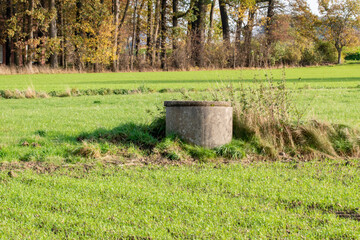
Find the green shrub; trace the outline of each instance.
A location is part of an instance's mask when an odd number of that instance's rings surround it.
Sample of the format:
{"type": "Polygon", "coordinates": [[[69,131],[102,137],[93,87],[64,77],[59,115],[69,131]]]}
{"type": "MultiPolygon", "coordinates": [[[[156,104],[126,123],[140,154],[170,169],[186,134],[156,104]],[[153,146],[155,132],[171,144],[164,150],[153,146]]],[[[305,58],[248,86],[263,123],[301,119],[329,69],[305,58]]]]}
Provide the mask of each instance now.
{"type": "Polygon", "coordinates": [[[360,52],[357,52],[353,53],[347,53],[345,57],[345,60],[358,60],[356,61],[360,60],[360,52]]]}
{"type": "Polygon", "coordinates": [[[330,42],[322,41],[318,41],[315,45],[315,50],[319,56],[320,58],[321,63],[336,63],[337,61],[337,55],[336,50],[332,43],[330,42]]]}
{"type": "Polygon", "coordinates": [[[308,65],[313,65],[320,64],[321,62],[321,58],[319,54],[313,46],[306,48],[302,51],[301,65],[305,66],[308,65]]]}
{"type": "Polygon", "coordinates": [[[299,64],[300,61],[302,56],[301,49],[295,45],[294,44],[293,42],[277,42],[273,48],[271,56],[271,60],[270,60],[272,65],[286,64],[287,65],[295,65],[299,64]]]}
{"type": "Polygon", "coordinates": [[[114,89],[113,92],[115,95],[127,95],[129,92],[129,90],[125,89],[114,89]]]}

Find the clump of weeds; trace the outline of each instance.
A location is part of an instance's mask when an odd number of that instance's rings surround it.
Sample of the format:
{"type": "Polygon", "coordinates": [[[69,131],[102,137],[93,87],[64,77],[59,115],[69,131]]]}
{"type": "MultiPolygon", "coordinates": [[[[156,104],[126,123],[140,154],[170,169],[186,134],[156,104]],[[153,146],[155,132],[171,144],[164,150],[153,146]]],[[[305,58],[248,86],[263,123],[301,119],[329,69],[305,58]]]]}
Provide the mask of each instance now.
{"type": "Polygon", "coordinates": [[[251,87],[246,88],[242,87],[235,89],[232,85],[228,85],[212,93],[212,100],[222,100],[231,101],[234,109],[233,124],[234,134],[234,138],[242,140],[249,143],[254,146],[259,154],[265,155],[273,159],[283,158],[283,156],[308,155],[310,159],[315,156],[329,158],[356,158],[360,156],[359,132],[356,130],[344,125],[332,124],[315,120],[303,120],[309,106],[303,109],[297,108],[293,101],[292,91],[286,88],[285,73],[282,80],[275,83],[270,75],[265,81],[255,81],[251,87]]]}

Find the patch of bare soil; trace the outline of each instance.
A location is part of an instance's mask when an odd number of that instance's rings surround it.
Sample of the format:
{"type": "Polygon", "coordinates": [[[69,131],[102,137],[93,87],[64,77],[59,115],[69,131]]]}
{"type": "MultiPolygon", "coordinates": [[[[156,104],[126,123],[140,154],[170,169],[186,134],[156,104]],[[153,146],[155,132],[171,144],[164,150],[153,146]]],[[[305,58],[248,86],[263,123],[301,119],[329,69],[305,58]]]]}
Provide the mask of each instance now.
{"type": "Polygon", "coordinates": [[[27,162],[21,161],[17,161],[0,163],[0,171],[7,172],[10,177],[17,177],[17,173],[27,170],[31,170],[39,174],[51,173],[56,172],[62,170],[82,170],[85,172],[100,166],[103,168],[110,167],[116,167],[156,165],[162,166],[169,165],[177,166],[184,165],[191,165],[196,164],[197,160],[175,161],[164,158],[160,156],[155,157],[155,156],[135,158],[121,159],[115,156],[105,156],[100,158],[94,159],[86,163],[80,163],[70,164],[62,163],[58,164],[46,162],[41,162],[31,161],[27,162]]]}
{"type": "Polygon", "coordinates": [[[15,177],[18,175],[15,173],[21,171],[26,170],[32,170],[38,173],[49,173],[53,172],[57,170],[61,167],[55,164],[40,162],[33,162],[35,161],[26,162],[14,161],[14,162],[7,163],[9,162],[4,163],[0,163],[0,171],[9,171],[8,175],[11,177],[15,177]]]}

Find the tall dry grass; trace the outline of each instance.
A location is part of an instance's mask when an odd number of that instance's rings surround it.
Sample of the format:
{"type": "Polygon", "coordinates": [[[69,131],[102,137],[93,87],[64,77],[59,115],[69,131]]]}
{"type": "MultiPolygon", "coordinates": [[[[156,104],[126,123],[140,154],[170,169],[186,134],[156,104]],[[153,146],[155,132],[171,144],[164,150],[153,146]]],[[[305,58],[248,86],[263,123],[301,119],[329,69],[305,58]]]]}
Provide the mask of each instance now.
{"type": "Polygon", "coordinates": [[[0,75],[7,75],[26,74],[51,74],[70,73],[78,73],[82,72],[75,69],[70,68],[66,69],[60,68],[51,68],[47,66],[32,66],[31,68],[27,67],[10,67],[2,65],[0,65],[0,75]]]}
{"type": "Polygon", "coordinates": [[[231,101],[234,109],[234,120],[233,124],[234,132],[234,137],[240,139],[250,142],[258,146],[260,152],[274,159],[289,156],[299,156],[300,158],[313,157],[342,158],[360,158],[360,135],[359,131],[348,126],[328,123],[316,120],[305,119],[308,108],[299,109],[295,103],[295,98],[290,90],[286,86],[285,73],[283,73],[282,81],[276,82],[270,77],[264,81],[258,81],[254,78],[254,84],[246,87],[235,88],[232,84],[223,86],[212,92],[212,100],[222,100],[231,101]]]}

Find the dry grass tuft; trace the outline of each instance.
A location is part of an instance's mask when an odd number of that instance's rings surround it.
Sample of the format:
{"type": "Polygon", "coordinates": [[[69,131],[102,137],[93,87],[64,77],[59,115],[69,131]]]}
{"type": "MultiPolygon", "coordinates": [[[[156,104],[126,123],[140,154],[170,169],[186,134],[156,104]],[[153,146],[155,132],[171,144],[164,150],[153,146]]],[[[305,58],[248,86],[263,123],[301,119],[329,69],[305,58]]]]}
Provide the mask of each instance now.
{"type": "Polygon", "coordinates": [[[337,154],[332,145],[331,140],[328,135],[327,131],[325,129],[317,128],[317,127],[310,124],[306,125],[302,125],[295,129],[294,133],[297,145],[301,145],[310,147],[312,149],[317,150],[335,157],[337,156],[337,154]]]}
{"type": "Polygon", "coordinates": [[[32,99],[37,97],[37,94],[35,90],[29,87],[28,89],[24,91],[24,94],[26,98],[32,98],[32,99]]]}
{"type": "Polygon", "coordinates": [[[37,92],[37,97],[42,98],[50,98],[50,96],[45,92],[39,92],[38,94],[37,92]]]}
{"type": "Polygon", "coordinates": [[[26,98],[25,97],[25,93],[24,92],[17,89],[14,91],[13,92],[13,98],[18,99],[26,98]]]}
{"type": "Polygon", "coordinates": [[[85,142],[83,142],[83,146],[75,150],[75,154],[86,158],[97,159],[101,157],[101,154],[99,149],[94,146],[89,144],[85,142]]]}
{"type": "Polygon", "coordinates": [[[13,98],[14,95],[12,91],[8,90],[5,90],[4,93],[4,98],[9,99],[13,98]]]}
{"type": "Polygon", "coordinates": [[[72,95],[71,89],[67,89],[65,92],[58,94],[58,97],[71,97],[72,95]]]}
{"type": "Polygon", "coordinates": [[[74,69],[68,69],[58,68],[54,69],[47,66],[32,66],[31,68],[27,67],[16,67],[0,66],[0,75],[6,75],[25,74],[51,74],[70,73],[78,73],[80,72],[74,69]]]}
{"type": "Polygon", "coordinates": [[[26,98],[30,99],[41,98],[49,98],[50,96],[45,92],[36,92],[33,88],[29,87],[28,88],[28,89],[23,91],[17,90],[19,89],[14,90],[10,90],[0,91],[0,98],[2,97],[6,99],[21,99],[26,98]]]}

